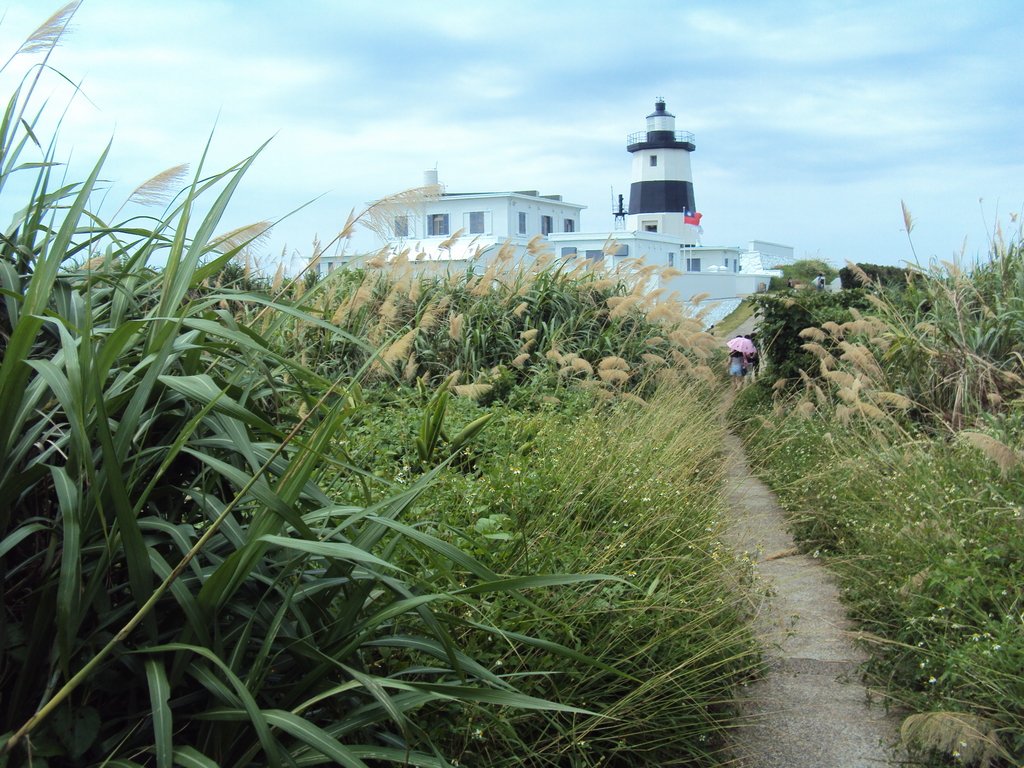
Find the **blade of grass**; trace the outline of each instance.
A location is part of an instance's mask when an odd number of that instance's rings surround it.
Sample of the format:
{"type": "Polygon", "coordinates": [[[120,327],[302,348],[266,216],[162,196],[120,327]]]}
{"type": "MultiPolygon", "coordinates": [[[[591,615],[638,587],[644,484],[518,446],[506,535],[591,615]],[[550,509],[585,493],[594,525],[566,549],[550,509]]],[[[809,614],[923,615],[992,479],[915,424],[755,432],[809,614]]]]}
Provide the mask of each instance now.
{"type": "Polygon", "coordinates": [[[146,659],[145,666],[150,698],[150,709],[152,717],[157,768],[171,768],[173,755],[172,742],[173,720],[172,713],[169,705],[170,689],[164,667],[159,659],[146,659]]]}

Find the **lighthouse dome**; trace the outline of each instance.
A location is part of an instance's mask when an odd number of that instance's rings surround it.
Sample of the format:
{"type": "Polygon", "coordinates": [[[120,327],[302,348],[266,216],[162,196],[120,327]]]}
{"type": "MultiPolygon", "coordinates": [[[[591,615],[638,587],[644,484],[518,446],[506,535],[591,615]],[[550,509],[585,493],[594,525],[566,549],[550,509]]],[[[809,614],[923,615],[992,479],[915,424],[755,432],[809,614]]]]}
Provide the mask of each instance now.
{"type": "Polygon", "coordinates": [[[655,103],[655,111],[647,116],[647,131],[674,131],[675,125],[675,116],[671,113],[667,112],[665,100],[659,98],[655,103]]]}

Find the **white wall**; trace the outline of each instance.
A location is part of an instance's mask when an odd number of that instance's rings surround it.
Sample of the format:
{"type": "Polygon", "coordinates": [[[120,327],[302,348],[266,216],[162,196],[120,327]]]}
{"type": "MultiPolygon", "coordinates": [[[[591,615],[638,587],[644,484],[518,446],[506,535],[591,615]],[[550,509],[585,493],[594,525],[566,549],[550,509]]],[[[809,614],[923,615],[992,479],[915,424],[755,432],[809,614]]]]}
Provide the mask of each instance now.
{"type": "Polygon", "coordinates": [[[755,240],[749,242],[748,250],[752,252],[756,252],[762,255],[762,261],[765,267],[769,267],[780,265],[791,264],[794,260],[794,251],[793,247],[764,241],[755,240]]]}
{"type": "Polygon", "coordinates": [[[733,298],[739,296],[745,296],[766,289],[770,276],[727,272],[703,272],[699,273],[687,273],[661,281],[661,287],[665,288],[667,294],[676,293],[684,300],[688,300],[697,295],[706,294],[709,300],[733,298]]]}

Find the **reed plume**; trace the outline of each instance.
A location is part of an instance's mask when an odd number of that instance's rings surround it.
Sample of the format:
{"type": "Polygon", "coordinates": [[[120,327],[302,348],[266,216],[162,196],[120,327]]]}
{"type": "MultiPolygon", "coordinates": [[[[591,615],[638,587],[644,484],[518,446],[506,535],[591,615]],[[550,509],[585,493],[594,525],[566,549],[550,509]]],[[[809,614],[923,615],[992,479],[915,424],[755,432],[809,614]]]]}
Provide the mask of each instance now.
{"type": "Polygon", "coordinates": [[[430,302],[424,309],[419,320],[418,327],[425,332],[431,331],[438,323],[440,316],[436,300],[430,302]]]}
{"type": "Polygon", "coordinates": [[[22,54],[31,54],[50,51],[59,44],[62,37],[69,30],[71,20],[80,5],[81,0],[76,0],[68,3],[59,9],[29,35],[19,48],[15,55],[22,54]]]}
{"type": "Polygon", "coordinates": [[[385,350],[380,359],[385,363],[389,365],[393,365],[399,361],[404,360],[409,354],[413,344],[419,332],[419,328],[413,328],[405,333],[400,337],[385,350]]]}
{"type": "Polygon", "coordinates": [[[821,329],[829,334],[834,339],[842,339],[844,333],[843,328],[844,327],[834,321],[830,320],[821,325],[821,329]]]}
{"type": "Polygon", "coordinates": [[[604,369],[598,371],[599,378],[606,383],[617,386],[620,386],[629,380],[629,373],[625,371],[617,369],[604,369]]]}
{"type": "Polygon", "coordinates": [[[365,227],[376,234],[384,241],[393,237],[396,217],[414,215],[424,212],[427,203],[438,199],[443,191],[440,185],[425,185],[400,191],[374,202],[358,217],[351,215],[342,233],[351,232],[357,217],[365,227]]]}
{"type": "Polygon", "coordinates": [[[454,393],[459,396],[477,400],[492,391],[493,385],[482,383],[473,383],[475,384],[458,385],[453,388],[454,393]]]}
{"type": "Polygon", "coordinates": [[[984,456],[997,465],[1004,477],[1013,469],[1021,464],[1022,458],[1013,448],[985,433],[969,430],[963,430],[957,434],[960,439],[980,451],[984,456]]]}
{"type": "Polygon", "coordinates": [[[458,314],[451,318],[449,322],[449,337],[453,340],[457,341],[461,339],[465,316],[464,314],[458,314]]]}
{"type": "Polygon", "coordinates": [[[959,712],[936,711],[910,715],[903,722],[900,729],[901,738],[905,744],[922,750],[936,750],[955,758],[964,765],[976,765],[980,768],[987,768],[994,765],[997,759],[1010,757],[1000,740],[994,723],[981,716],[959,712]]]}
{"type": "Polygon", "coordinates": [[[844,361],[849,363],[873,382],[882,381],[883,373],[877,361],[869,349],[862,345],[845,342],[840,342],[840,346],[843,352],[840,358],[844,361]]]}
{"type": "Polygon", "coordinates": [[[679,311],[678,307],[670,302],[660,302],[653,307],[647,314],[647,321],[654,322],[669,321],[674,320],[678,317],[679,311]]]}
{"type": "Polygon", "coordinates": [[[876,421],[883,421],[887,419],[886,413],[874,405],[865,401],[861,400],[856,402],[855,406],[859,414],[869,419],[876,421]]]}
{"type": "Polygon", "coordinates": [[[415,380],[418,369],[418,365],[416,359],[415,354],[411,352],[407,360],[403,370],[403,379],[407,382],[411,382],[415,380]]]}
{"type": "Polygon", "coordinates": [[[569,365],[573,370],[582,372],[588,375],[593,375],[594,371],[593,367],[586,359],[574,355],[569,365]]]}
{"type": "Polygon", "coordinates": [[[254,246],[268,239],[272,225],[269,221],[260,221],[238,227],[216,236],[211,241],[210,249],[222,253],[228,253],[232,251],[240,251],[254,246]]]}
{"type": "Polygon", "coordinates": [[[803,400],[795,408],[796,413],[803,418],[808,419],[813,418],[817,410],[814,404],[807,400],[803,400]]]}
{"type": "Polygon", "coordinates": [[[855,377],[846,371],[840,370],[830,370],[825,367],[823,362],[822,367],[822,374],[824,378],[833,383],[843,387],[851,387],[854,385],[855,377]]]}
{"type": "Polygon", "coordinates": [[[913,401],[909,398],[899,393],[884,391],[874,391],[869,394],[873,401],[895,409],[905,411],[910,409],[913,405],[913,401]]]}
{"type": "Polygon", "coordinates": [[[625,371],[629,371],[630,367],[626,360],[617,356],[608,356],[601,359],[598,364],[598,370],[611,370],[615,369],[625,371]]]}
{"type": "Polygon", "coordinates": [[[798,335],[802,338],[810,340],[819,344],[826,341],[828,337],[820,328],[814,327],[809,327],[800,331],[798,335]]]}
{"type": "Polygon", "coordinates": [[[165,170],[139,185],[128,197],[128,202],[144,205],[166,205],[184,184],[189,172],[189,164],[180,164],[165,170]]]}

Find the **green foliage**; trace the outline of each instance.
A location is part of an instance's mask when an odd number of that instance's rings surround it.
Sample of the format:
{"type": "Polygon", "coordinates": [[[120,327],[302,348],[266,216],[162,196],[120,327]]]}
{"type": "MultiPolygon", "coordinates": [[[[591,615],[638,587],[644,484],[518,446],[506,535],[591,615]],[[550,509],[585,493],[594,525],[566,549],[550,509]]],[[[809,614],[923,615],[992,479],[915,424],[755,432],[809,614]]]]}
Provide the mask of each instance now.
{"type": "MultiPolygon", "coordinates": [[[[465,548],[497,572],[602,572],[619,578],[577,590],[531,592],[529,603],[496,595],[471,607],[460,645],[478,661],[519,681],[521,691],[555,702],[578,702],[613,719],[444,707],[431,710],[422,726],[434,730],[462,764],[511,765],[662,765],[676,760],[695,765],[717,765],[725,731],[733,717],[731,687],[751,674],[756,659],[746,627],[733,559],[717,538],[721,521],[720,430],[710,389],[661,390],[648,407],[625,402],[568,415],[548,406],[529,412],[501,407],[472,453],[474,472],[452,467],[425,494],[424,510],[444,510],[443,517],[422,516],[423,530],[465,548]],[[476,633],[477,621],[499,626],[512,637],[525,632],[581,652],[586,657],[553,656],[550,646],[516,647],[476,633]]],[[[350,453],[367,459],[399,449],[401,438],[390,428],[362,433],[350,453]]],[[[473,422],[478,406],[462,405],[453,423],[473,422]]]]}
{"type": "Polygon", "coordinates": [[[1006,476],[966,444],[891,441],[874,431],[845,429],[833,422],[792,418],[770,418],[764,427],[750,431],[750,449],[793,515],[792,525],[804,549],[826,558],[839,576],[850,613],[873,640],[867,672],[886,685],[890,696],[915,712],[968,712],[981,718],[991,750],[1016,764],[1024,757],[1024,679],[1019,675],[1024,658],[1024,633],[1021,629],[1020,607],[1024,602],[1024,542],[1020,501],[1024,496],[1024,473],[1019,468],[1006,476]]]}
{"type": "Polygon", "coordinates": [[[887,348],[879,356],[887,372],[903,381],[919,406],[935,420],[954,429],[974,425],[991,414],[1006,414],[1024,395],[1024,252],[1019,241],[1008,246],[996,245],[991,259],[968,274],[951,265],[945,270],[936,269],[916,281],[899,297],[884,296],[877,303],[877,314],[886,327],[887,348]]]}
{"type": "Polygon", "coordinates": [[[870,676],[887,687],[889,696],[915,713],[905,721],[905,737],[934,764],[1015,765],[1024,760],[1024,633],[1021,617],[1024,551],[1021,500],[1024,496],[1024,455],[1020,431],[1024,385],[1021,309],[1024,298],[1024,273],[1020,244],[994,244],[991,259],[965,274],[954,265],[916,274],[900,292],[871,287],[870,309],[851,323],[834,317],[804,334],[816,365],[805,366],[804,393],[781,393],[770,403],[768,390],[742,392],[732,419],[747,431],[752,454],[791,511],[793,531],[806,549],[827,558],[839,576],[851,612],[871,640],[870,676]]]}
{"type": "Polygon", "coordinates": [[[765,377],[773,380],[779,378],[797,380],[801,371],[814,375],[819,367],[818,357],[803,347],[807,340],[800,335],[807,328],[820,326],[828,322],[843,323],[853,319],[853,310],[865,311],[870,305],[863,290],[851,290],[834,293],[815,291],[801,291],[783,294],[765,294],[754,297],[760,321],[755,334],[755,343],[759,351],[765,377]]]}
{"type": "Polygon", "coordinates": [[[856,263],[856,270],[847,265],[838,270],[842,289],[850,289],[864,287],[865,276],[871,283],[884,288],[899,291],[904,290],[916,272],[910,269],[886,265],[878,265],[863,263],[856,263]]]}
{"type": "Polygon", "coordinates": [[[808,289],[812,287],[814,278],[821,274],[825,276],[827,282],[831,282],[838,274],[834,267],[824,259],[803,259],[790,264],[782,265],[778,267],[783,273],[782,278],[772,278],[770,288],[774,291],[786,289],[790,280],[799,288],[808,289]]]}
{"type": "MultiPolygon", "coordinates": [[[[438,476],[436,440],[413,484],[374,489],[333,450],[337,437],[365,416],[367,401],[352,376],[322,377],[282,349],[303,325],[316,328],[372,359],[367,343],[329,325],[293,301],[300,288],[275,298],[211,287],[209,282],[237,252],[216,251],[214,232],[233,192],[256,155],[220,174],[201,170],[163,219],[110,224],[86,207],[102,170],[102,158],[85,183],[51,189],[49,160],[19,163],[27,124],[10,122],[4,126],[4,173],[36,173],[32,195],[0,243],[0,275],[3,279],[0,438],[0,564],[4,597],[0,637],[0,730],[8,765],[178,764],[236,766],[305,763],[447,765],[412,715],[433,702],[465,701],[494,706],[577,709],[527,696],[459,650],[455,639],[463,621],[455,607],[476,596],[581,582],[598,577],[550,576],[505,580],[467,553],[402,521],[438,476]],[[469,598],[447,589],[455,577],[471,587],[469,598]],[[254,320],[242,325],[232,307],[254,320]]],[[[477,436],[485,420],[478,419],[447,442],[450,453],[477,436]]],[[[502,635],[481,624],[478,634],[502,635]]],[[[17,93],[6,114],[20,109],[17,93]]]]}
{"type": "Polygon", "coordinates": [[[0,761],[38,766],[450,765],[449,760],[488,765],[715,765],[731,716],[732,690],[755,662],[728,556],[718,541],[720,427],[703,381],[712,340],[678,315],[659,322],[631,283],[551,267],[440,279],[372,269],[270,285],[236,266],[248,243],[226,246],[215,230],[256,153],[221,173],[200,169],[164,215],[113,222],[89,206],[101,178],[102,157],[84,183],[53,185],[54,149],[33,157],[32,123],[21,120],[30,91],[13,96],[1,127],[3,185],[15,173],[30,174],[31,198],[4,206],[20,212],[0,240],[0,499],[0,566],[4,599],[0,623],[0,761]],[[456,385],[457,370],[475,383],[456,385]]]}

